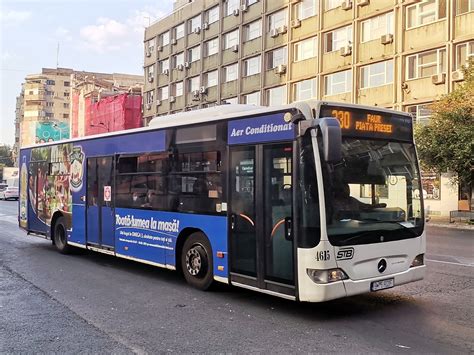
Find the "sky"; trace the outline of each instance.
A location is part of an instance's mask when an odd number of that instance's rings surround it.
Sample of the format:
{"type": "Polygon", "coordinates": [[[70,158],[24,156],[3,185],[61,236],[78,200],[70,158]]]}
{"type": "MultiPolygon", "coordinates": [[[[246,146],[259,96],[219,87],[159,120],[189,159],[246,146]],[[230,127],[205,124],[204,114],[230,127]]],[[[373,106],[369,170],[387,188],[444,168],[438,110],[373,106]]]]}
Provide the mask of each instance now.
{"type": "Polygon", "coordinates": [[[0,145],[14,143],[14,128],[16,97],[20,93],[21,85],[26,75],[40,73],[43,67],[50,68],[60,67],[78,70],[112,73],[143,74],[143,33],[145,27],[172,11],[173,0],[40,0],[0,0],[0,53],[1,57],[0,76],[1,85],[0,90],[1,107],[0,112],[0,145]]]}

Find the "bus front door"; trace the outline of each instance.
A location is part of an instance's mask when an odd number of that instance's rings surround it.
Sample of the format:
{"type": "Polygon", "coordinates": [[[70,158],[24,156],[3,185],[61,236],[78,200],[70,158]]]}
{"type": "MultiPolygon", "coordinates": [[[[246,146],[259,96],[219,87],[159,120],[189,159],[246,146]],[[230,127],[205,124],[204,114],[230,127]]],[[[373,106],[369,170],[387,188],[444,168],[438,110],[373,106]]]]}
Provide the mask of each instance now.
{"type": "Polygon", "coordinates": [[[113,250],[114,246],[114,221],[113,198],[113,178],[114,160],[112,156],[104,157],[88,158],[87,165],[87,244],[91,246],[113,250]]]}
{"type": "Polygon", "coordinates": [[[292,176],[292,143],[271,144],[231,148],[230,156],[230,242],[231,282],[238,284],[242,284],[294,296],[295,292],[294,281],[294,252],[292,228],[292,193],[293,189],[292,176]]]}

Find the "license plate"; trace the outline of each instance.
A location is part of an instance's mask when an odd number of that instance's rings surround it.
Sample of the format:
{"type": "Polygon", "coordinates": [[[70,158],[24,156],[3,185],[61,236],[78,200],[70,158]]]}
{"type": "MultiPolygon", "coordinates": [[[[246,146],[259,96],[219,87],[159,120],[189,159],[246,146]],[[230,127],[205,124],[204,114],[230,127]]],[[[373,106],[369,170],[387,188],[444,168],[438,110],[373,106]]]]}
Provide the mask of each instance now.
{"type": "Polygon", "coordinates": [[[381,280],[372,282],[371,285],[371,291],[377,291],[394,287],[394,278],[390,278],[390,279],[381,280]]]}

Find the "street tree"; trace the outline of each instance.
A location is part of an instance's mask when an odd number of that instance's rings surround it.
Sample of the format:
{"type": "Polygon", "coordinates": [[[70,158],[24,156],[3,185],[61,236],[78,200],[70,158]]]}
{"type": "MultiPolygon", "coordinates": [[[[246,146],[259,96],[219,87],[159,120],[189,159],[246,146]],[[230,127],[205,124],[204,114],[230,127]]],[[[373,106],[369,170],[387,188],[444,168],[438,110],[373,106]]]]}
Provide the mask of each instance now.
{"type": "Polygon", "coordinates": [[[474,60],[470,60],[469,65],[462,68],[464,75],[464,82],[460,84],[450,93],[444,96],[432,105],[433,115],[427,125],[418,125],[415,129],[415,136],[420,160],[423,168],[438,172],[454,172],[451,183],[457,183],[467,187],[469,204],[471,206],[472,189],[474,184],[474,60]]]}

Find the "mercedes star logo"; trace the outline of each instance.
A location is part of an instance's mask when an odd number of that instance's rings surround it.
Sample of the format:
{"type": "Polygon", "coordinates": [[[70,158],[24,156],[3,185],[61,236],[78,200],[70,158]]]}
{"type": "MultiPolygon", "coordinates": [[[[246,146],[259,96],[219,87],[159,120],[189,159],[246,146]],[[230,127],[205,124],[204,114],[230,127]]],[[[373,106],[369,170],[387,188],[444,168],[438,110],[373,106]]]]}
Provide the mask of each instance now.
{"type": "Polygon", "coordinates": [[[387,264],[386,260],[385,259],[381,259],[378,264],[378,270],[381,274],[382,273],[386,270],[387,264]]]}

